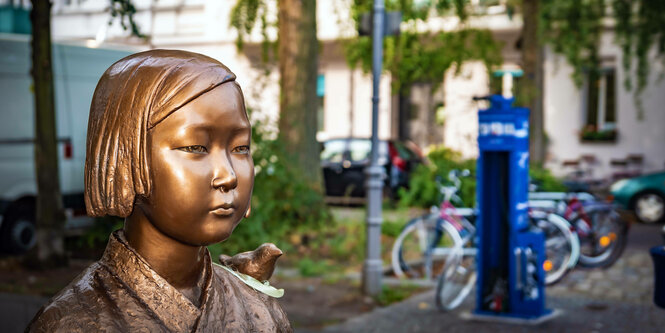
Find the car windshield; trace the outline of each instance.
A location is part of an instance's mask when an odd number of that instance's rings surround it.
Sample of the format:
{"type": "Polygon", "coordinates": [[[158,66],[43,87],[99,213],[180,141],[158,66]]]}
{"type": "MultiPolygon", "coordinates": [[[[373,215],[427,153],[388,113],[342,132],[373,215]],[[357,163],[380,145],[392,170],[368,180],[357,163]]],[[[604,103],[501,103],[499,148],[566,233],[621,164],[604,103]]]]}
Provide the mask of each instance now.
{"type": "Polygon", "coordinates": [[[321,161],[336,162],[334,163],[342,162],[343,160],[346,144],[345,140],[331,140],[324,143],[324,148],[321,154],[321,161]]]}
{"type": "MultiPolygon", "coordinates": [[[[353,162],[363,162],[369,159],[371,151],[371,140],[367,139],[352,139],[348,140],[342,139],[330,140],[324,143],[324,149],[321,153],[321,160],[324,161],[336,163],[341,162],[345,159],[351,160],[353,162]]],[[[379,148],[379,157],[383,156],[387,154],[387,146],[385,141],[380,141],[379,148]]]]}
{"type": "Polygon", "coordinates": [[[352,140],[349,145],[350,157],[352,161],[362,161],[369,158],[371,151],[371,140],[352,140]]]}

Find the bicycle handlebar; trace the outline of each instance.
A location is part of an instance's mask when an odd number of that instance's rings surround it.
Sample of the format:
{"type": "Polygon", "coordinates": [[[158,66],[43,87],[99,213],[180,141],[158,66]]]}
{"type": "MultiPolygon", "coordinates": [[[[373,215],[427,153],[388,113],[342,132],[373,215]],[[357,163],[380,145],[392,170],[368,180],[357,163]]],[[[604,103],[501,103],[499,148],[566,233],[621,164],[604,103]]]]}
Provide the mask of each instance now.
{"type": "Polygon", "coordinates": [[[460,177],[466,177],[470,176],[470,172],[467,168],[461,171],[454,169],[448,173],[448,178],[453,184],[453,186],[443,186],[443,178],[440,176],[436,176],[435,181],[440,193],[444,196],[444,201],[450,201],[454,197],[461,187],[461,181],[460,177]]]}
{"type": "Polygon", "coordinates": [[[473,96],[472,99],[473,101],[490,100],[490,95],[487,95],[483,96],[473,96]]]}

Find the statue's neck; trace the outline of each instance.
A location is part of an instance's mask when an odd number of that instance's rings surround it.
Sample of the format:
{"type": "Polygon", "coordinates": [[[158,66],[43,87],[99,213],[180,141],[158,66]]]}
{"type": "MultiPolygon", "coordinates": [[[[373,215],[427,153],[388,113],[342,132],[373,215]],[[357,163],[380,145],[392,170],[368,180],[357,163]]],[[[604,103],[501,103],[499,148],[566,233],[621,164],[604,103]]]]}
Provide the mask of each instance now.
{"type": "Polygon", "coordinates": [[[202,281],[204,277],[204,261],[205,249],[201,246],[194,246],[185,244],[166,235],[157,229],[143,213],[140,208],[135,208],[131,215],[125,219],[124,230],[126,239],[131,247],[145,259],[152,269],[189,299],[194,304],[199,305],[200,301],[202,281]]]}

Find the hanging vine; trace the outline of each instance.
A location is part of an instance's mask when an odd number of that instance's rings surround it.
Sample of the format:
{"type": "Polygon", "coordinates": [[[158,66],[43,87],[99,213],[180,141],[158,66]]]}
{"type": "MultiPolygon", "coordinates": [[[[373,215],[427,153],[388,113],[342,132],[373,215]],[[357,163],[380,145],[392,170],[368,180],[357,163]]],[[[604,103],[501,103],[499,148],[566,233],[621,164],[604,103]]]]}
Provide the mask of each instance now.
{"type": "Polygon", "coordinates": [[[232,9],[230,19],[230,27],[234,28],[237,32],[236,45],[239,50],[243,50],[245,41],[249,37],[259,22],[259,32],[261,35],[261,50],[262,62],[267,63],[270,59],[270,54],[276,54],[277,41],[270,41],[268,33],[269,28],[277,26],[277,22],[273,22],[268,19],[267,0],[238,0],[232,9]]]}
{"type": "Polygon", "coordinates": [[[656,58],[665,64],[665,1],[657,0],[542,0],[540,30],[543,41],[552,46],[554,51],[564,56],[573,68],[573,80],[579,87],[583,82],[585,72],[597,72],[601,66],[598,54],[602,32],[608,28],[614,28],[615,40],[623,54],[622,66],[626,72],[624,83],[625,89],[634,90],[634,101],[637,107],[638,120],[643,118],[643,109],[640,97],[647,85],[651,66],[649,58],[650,51],[655,47],[656,58]],[[638,84],[633,88],[633,76],[638,84]],[[637,63],[633,72],[634,59],[637,63]]]}
{"type": "Polygon", "coordinates": [[[554,52],[562,54],[573,68],[573,81],[580,87],[584,81],[585,71],[599,71],[598,47],[602,33],[605,7],[604,0],[541,0],[540,34],[543,42],[551,45],[554,52]]]}
{"type": "Polygon", "coordinates": [[[140,31],[139,27],[135,21],[134,16],[136,13],[136,9],[132,1],[132,0],[110,0],[110,5],[108,9],[110,11],[111,17],[108,23],[110,26],[117,17],[123,30],[130,30],[132,36],[143,38],[147,37],[140,31]]]}
{"type": "MultiPolygon", "coordinates": [[[[384,39],[384,68],[390,72],[393,77],[393,91],[396,92],[408,87],[417,82],[429,82],[436,86],[442,83],[445,72],[454,67],[458,72],[465,61],[476,60],[482,61],[488,69],[501,63],[501,45],[494,40],[489,30],[468,28],[465,23],[470,14],[470,2],[466,0],[432,0],[428,1],[396,0],[386,2],[386,11],[400,11],[402,15],[402,29],[399,36],[389,36],[384,39]],[[427,20],[434,15],[456,15],[460,20],[459,29],[451,31],[417,31],[417,24],[427,20]]],[[[346,60],[352,68],[360,65],[366,73],[371,69],[371,37],[361,36],[345,41],[346,60]]],[[[361,15],[372,11],[373,0],[354,0],[351,8],[352,18],[357,27],[360,23],[361,15]]]]}

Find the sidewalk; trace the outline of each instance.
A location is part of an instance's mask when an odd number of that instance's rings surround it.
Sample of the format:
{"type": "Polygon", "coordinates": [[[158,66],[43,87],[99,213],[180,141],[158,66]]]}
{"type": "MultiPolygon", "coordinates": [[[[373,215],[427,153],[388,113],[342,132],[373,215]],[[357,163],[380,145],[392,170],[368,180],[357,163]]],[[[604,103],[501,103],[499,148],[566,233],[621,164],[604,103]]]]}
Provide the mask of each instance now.
{"type": "MultiPolygon", "coordinates": [[[[546,289],[547,305],[550,309],[563,310],[560,316],[538,326],[524,326],[470,321],[461,318],[460,314],[472,311],[475,305],[472,294],[460,308],[450,313],[442,313],[435,307],[433,290],[424,293],[400,303],[353,318],[344,323],[334,326],[326,327],[322,332],[489,332],[493,333],[514,332],[665,332],[665,309],[661,309],[653,305],[653,267],[648,252],[642,247],[629,247],[614,266],[606,270],[591,270],[578,268],[565,277],[561,283],[546,289]]],[[[295,330],[301,333],[308,331],[295,330]]]]}
{"type": "MultiPolygon", "coordinates": [[[[473,298],[475,290],[460,308],[450,313],[442,313],[435,307],[433,290],[415,296],[403,302],[358,316],[338,325],[325,327],[321,332],[489,332],[493,333],[512,332],[593,332],[601,333],[618,332],[665,332],[665,309],[661,309],[653,305],[653,266],[648,250],[655,245],[662,244],[659,225],[633,225],[630,230],[627,248],[620,259],[609,269],[588,269],[576,268],[558,284],[546,289],[547,308],[563,310],[560,316],[538,326],[524,326],[470,321],[460,318],[461,313],[473,311],[475,304],[473,298]]],[[[315,332],[295,329],[300,333],[315,332]]]]}
{"type": "MultiPolygon", "coordinates": [[[[534,332],[595,332],[599,333],[624,332],[663,332],[665,328],[665,311],[649,304],[622,303],[613,301],[600,303],[596,300],[586,297],[562,296],[548,296],[548,307],[563,310],[560,316],[538,326],[525,326],[471,321],[460,318],[460,313],[472,311],[474,304],[470,297],[461,308],[451,313],[438,312],[434,304],[434,291],[429,291],[402,302],[352,319],[340,325],[327,327],[322,332],[440,332],[452,333],[457,332],[489,332],[493,333],[534,332]]],[[[300,333],[307,332],[295,330],[300,333]]]]}
{"type": "Polygon", "coordinates": [[[27,295],[10,294],[6,293],[0,293],[0,331],[8,333],[19,332],[23,332],[27,325],[41,307],[48,299],[43,297],[27,295]]]}

